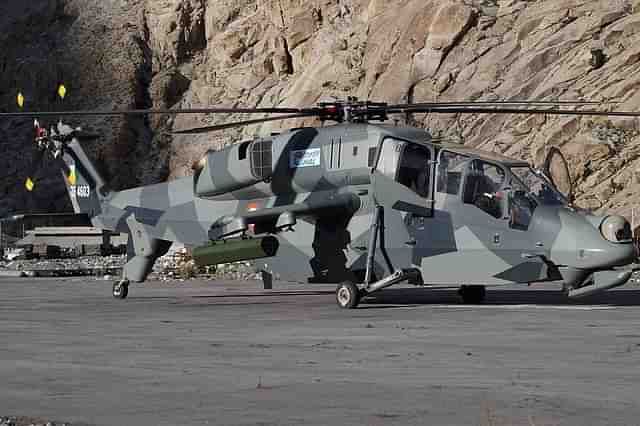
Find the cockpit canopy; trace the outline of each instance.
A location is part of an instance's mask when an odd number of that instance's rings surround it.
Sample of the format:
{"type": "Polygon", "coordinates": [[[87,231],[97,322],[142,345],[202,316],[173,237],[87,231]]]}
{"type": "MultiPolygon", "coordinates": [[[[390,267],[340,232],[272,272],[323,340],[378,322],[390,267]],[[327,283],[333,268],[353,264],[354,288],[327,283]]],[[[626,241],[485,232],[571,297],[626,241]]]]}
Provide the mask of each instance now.
{"type": "Polygon", "coordinates": [[[567,205],[568,201],[542,173],[532,168],[528,163],[465,147],[450,149],[442,149],[439,154],[436,187],[436,192],[460,196],[463,203],[473,205],[496,219],[509,219],[510,227],[521,230],[528,229],[533,214],[538,206],[556,206],[567,205]]]}
{"type": "Polygon", "coordinates": [[[521,191],[535,199],[538,204],[545,205],[566,205],[568,201],[553,185],[543,174],[529,167],[509,167],[513,177],[511,184],[513,191],[521,191]]]}

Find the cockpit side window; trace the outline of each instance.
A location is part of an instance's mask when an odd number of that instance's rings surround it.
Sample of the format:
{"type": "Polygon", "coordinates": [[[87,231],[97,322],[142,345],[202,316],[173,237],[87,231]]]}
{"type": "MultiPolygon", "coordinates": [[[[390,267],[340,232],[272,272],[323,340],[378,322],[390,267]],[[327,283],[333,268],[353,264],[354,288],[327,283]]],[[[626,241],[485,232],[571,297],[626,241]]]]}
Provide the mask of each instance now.
{"type": "Polygon", "coordinates": [[[469,157],[448,151],[442,151],[439,155],[437,186],[437,192],[455,195],[459,194],[462,181],[463,172],[466,168],[470,159],[469,157]]]}
{"type": "Polygon", "coordinates": [[[503,169],[493,164],[478,160],[473,160],[467,173],[463,193],[463,203],[472,204],[495,218],[501,218],[503,213],[503,193],[501,190],[505,180],[505,173],[503,169]]]}
{"type": "Polygon", "coordinates": [[[381,173],[410,189],[423,198],[430,199],[431,177],[431,151],[427,147],[414,143],[388,138],[382,143],[382,148],[376,168],[381,173]]]}
{"type": "Polygon", "coordinates": [[[388,138],[383,141],[381,152],[377,163],[376,168],[380,173],[392,179],[395,179],[401,154],[406,143],[406,142],[388,138]]]}
{"type": "Polygon", "coordinates": [[[407,143],[404,148],[401,156],[396,177],[397,182],[409,188],[423,198],[429,198],[430,178],[430,159],[431,154],[429,149],[417,144],[407,143]]]}

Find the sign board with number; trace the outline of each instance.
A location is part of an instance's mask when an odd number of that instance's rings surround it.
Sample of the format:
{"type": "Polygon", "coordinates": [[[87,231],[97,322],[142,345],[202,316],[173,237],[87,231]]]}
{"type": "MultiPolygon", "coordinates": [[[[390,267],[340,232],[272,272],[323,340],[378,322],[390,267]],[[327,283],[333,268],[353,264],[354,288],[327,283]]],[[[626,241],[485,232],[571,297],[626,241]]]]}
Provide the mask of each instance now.
{"type": "Polygon", "coordinates": [[[69,189],[71,197],[78,198],[89,198],[91,194],[91,190],[89,186],[90,185],[78,185],[74,186],[70,186],[69,189]]]}
{"type": "Polygon", "coordinates": [[[316,166],[320,166],[321,162],[321,152],[320,148],[312,148],[314,149],[298,150],[294,150],[290,152],[290,168],[312,167],[316,166]]]}

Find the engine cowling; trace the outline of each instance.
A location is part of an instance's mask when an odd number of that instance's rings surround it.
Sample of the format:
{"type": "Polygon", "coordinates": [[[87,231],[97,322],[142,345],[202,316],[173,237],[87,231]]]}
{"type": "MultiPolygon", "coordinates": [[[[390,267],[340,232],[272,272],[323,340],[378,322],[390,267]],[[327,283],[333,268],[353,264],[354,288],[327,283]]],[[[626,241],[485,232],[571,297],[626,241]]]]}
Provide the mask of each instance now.
{"type": "Polygon", "coordinates": [[[258,139],[253,141],[248,141],[225,148],[219,151],[208,151],[203,158],[194,165],[194,192],[199,197],[212,197],[244,188],[259,183],[272,175],[272,141],[267,139],[258,139]]]}

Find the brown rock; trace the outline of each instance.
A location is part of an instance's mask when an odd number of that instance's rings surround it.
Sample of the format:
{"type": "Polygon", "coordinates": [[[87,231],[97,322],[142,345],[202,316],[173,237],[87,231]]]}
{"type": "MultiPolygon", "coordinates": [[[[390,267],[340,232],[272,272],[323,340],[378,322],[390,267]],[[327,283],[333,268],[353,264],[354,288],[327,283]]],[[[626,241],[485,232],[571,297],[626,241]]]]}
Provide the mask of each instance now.
{"type": "Polygon", "coordinates": [[[160,70],[162,65],[174,65],[183,60],[196,51],[203,49],[206,45],[205,20],[205,0],[169,0],[162,2],[147,0],[143,16],[145,29],[148,33],[150,48],[156,58],[154,70],[160,70]]]}
{"type": "Polygon", "coordinates": [[[619,173],[614,177],[612,182],[613,184],[616,188],[623,188],[629,183],[630,183],[633,176],[633,174],[632,170],[627,169],[619,173]]]}
{"type": "Polygon", "coordinates": [[[446,1],[442,3],[434,16],[428,31],[427,38],[423,49],[416,53],[414,59],[417,72],[416,79],[419,80],[426,78],[433,77],[439,67],[442,60],[451,48],[456,40],[463,36],[465,32],[468,28],[474,15],[473,9],[463,4],[446,1]]]}
{"type": "Polygon", "coordinates": [[[590,211],[594,211],[599,209],[602,207],[603,203],[594,197],[590,197],[592,198],[583,198],[585,199],[576,200],[575,204],[579,207],[590,211]]]}
{"type": "Polygon", "coordinates": [[[289,48],[293,50],[299,45],[310,38],[317,29],[321,21],[320,18],[320,12],[315,8],[301,10],[294,16],[290,20],[286,32],[287,36],[286,37],[289,48]]]}
{"type": "MultiPolygon", "coordinates": [[[[3,2],[0,6],[0,63],[7,64],[0,77],[0,103],[13,106],[16,84],[25,91],[33,109],[46,108],[45,95],[60,75],[73,82],[67,102],[69,108],[194,107],[209,105],[307,106],[323,99],[353,95],[387,102],[485,99],[608,100],[620,103],[598,107],[635,111],[640,109],[640,76],[636,70],[640,61],[640,14],[637,0],[628,8],[623,3],[600,0],[465,2],[450,0],[408,0],[401,3],[378,0],[264,0],[132,0],[125,2],[106,2],[98,0],[66,0],[55,8],[52,2],[3,2]],[[601,68],[593,69],[589,64],[595,42],[607,57],[601,68]]],[[[616,193],[611,196],[600,185],[611,177],[614,190],[627,185],[637,199],[640,191],[635,159],[640,157],[640,129],[636,119],[616,118],[606,119],[547,116],[435,115],[413,117],[432,130],[464,136],[469,145],[495,149],[540,164],[549,145],[560,145],[569,160],[581,201],[600,208],[596,195],[615,208],[623,202],[616,193]],[[596,125],[607,130],[594,136],[596,125]]],[[[191,172],[189,165],[207,149],[234,142],[242,135],[315,122],[310,119],[273,123],[198,137],[175,139],[181,149],[170,149],[171,141],[157,135],[166,127],[183,128],[241,119],[234,117],[155,117],[152,121],[111,119],[79,120],[79,124],[104,133],[103,144],[92,144],[87,150],[106,164],[106,177],[115,188],[129,187],[191,172]]],[[[43,172],[42,195],[28,196],[22,189],[23,171],[30,156],[20,138],[29,128],[0,122],[0,131],[8,135],[7,144],[0,146],[0,215],[27,208],[70,209],[56,171],[43,172]]]]}
{"type": "Polygon", "coordinates": [[[451,81],[452,81],[452,77],[450,73],[446,73],[438,78],[435,82],[434,87],[437,92],[440,93],[444,92],[449,86],[451,81]]]}
{"type": "MultiPolygon", "coordinates": [[[[616,173],[617,169],[611,164],[607,163],[596,172],[592,175],[587,178],[583,185],[588,188],[597,186],[604,182],[614,174],[616,173]]],[[[610,182],[606,185],[610,186],[610,182]]]]}
{"type": "Polygon", "coordinates": [[[369,3],[366,16],[368,20],[374,19],[379,15],[385,12],[387,3],[387,0],[370,0],[369,3]]]}
{"type": "Polygon", "coordinates": [[[610,181],[606,181],[596,189],[596,195],[598,199],[603,205],[608,203],[614,192],[612,187],[611,186],[611,181],[609,180],[610,181]]]}
{"type": "Polygon", "coordinates": [[[525,135],[537,130],[545,123],[546,119],[544,115],[532,115],[519,123],[513,126],[511,132],[514,136],[518,136],[525,135]]]}

